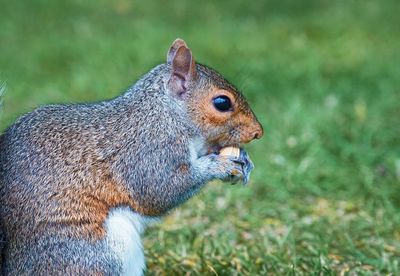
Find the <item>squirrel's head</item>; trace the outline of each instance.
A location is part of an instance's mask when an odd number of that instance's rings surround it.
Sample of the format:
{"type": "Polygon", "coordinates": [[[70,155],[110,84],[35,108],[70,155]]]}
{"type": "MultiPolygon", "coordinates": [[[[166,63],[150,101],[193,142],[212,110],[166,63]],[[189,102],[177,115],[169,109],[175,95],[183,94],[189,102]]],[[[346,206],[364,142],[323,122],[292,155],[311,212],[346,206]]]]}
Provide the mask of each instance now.
{"type": "Polygon", "coordinates": [[[184,41],[180,39],[176,39],[169,50],[167,57],[167,65],[170,66],[170,74],[167,86],[169,91],[180,100],[185,102],[189,116],[201,131],[207,142],[210,151],[218,151],[220,148],[228,146],[237,146],[263,137],[263,129],[242,94],[216,71],[203,65],[195,63],[194,57],[184,41]]]}

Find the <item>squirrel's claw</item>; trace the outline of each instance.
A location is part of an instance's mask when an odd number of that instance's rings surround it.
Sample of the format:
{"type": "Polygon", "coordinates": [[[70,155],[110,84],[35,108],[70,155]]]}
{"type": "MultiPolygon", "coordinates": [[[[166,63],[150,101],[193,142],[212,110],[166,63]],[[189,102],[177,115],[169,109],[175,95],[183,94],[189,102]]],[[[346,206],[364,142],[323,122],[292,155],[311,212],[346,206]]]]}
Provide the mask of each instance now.
{"type": "Polygon", "coordinates": [[[240,172],[230,175],[226,181],[232,182],[233,185],[242,180],[244,185],[248,183],[250,176],[250,174],[254,167],[253,163],[250,158],[248,154],[244,149],[240,149],[240,153],[239,157],[236,157],[230,158],[231,161],[241,166],[240,172]]]}
{"type": "Polygon", "coordinates": [[[240,151],[240,155],[239,157],[240,159],[243,163],[242,167],[243,173],[243,182],[245,186],[248,183],[250,176],[251,171],[254,169],[254,165],[249,156],[245,150],[241,149],[240,151]]]}

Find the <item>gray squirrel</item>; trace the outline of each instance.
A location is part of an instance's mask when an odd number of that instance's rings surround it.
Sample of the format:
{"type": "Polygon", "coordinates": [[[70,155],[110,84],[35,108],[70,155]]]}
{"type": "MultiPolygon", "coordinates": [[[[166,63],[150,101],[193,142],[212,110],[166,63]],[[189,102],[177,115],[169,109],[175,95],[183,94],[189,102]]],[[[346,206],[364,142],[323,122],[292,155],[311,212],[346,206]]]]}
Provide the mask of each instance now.
{"type": "Polygon", "coordinates": [[[194,195],[210,180],[236,181],[245,178],[244,162],[236,157],[218,154],[221,148],[231,146],[239,147],[263,135],[263,129],[241,93],[213,69],[195,62],[191,52],[183,40],[177,38],[169,49],[166,63],[156,66],[120,96],[110,100],[87,104],[46,105],[22,116],[0,136],[0,271],[5,275],[141,275],[145,268],[144,255],[140,236],[148,223],[153,219],[164,215],[194,195]]]}

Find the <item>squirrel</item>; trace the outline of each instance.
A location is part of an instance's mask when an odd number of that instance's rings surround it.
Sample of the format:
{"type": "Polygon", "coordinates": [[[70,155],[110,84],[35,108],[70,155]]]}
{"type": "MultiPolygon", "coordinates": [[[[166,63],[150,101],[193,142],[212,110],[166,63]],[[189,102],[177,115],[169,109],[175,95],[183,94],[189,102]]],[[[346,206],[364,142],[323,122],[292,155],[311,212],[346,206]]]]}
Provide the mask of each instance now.
{"type": "Polygon", "coordinates": [[[235,157],[218,154],[221,148],[231,146],[237,147],[263,136],[263,129],[242,94],[216,71],[195,61],[191,51],[183,39],[176,39],[168,51],[166,63],[156,66],[118,97],[97,103],[44,105],[22,116],[0,136],[0,239],[5,241],[1,254],[1,272],[5,275],[142,275],[146,265],[140,236],[148,223],[164,215],[193,196],[208,182],[215,179],[226,181],[235,181],[246,178],[243,163],[235,157]]]}

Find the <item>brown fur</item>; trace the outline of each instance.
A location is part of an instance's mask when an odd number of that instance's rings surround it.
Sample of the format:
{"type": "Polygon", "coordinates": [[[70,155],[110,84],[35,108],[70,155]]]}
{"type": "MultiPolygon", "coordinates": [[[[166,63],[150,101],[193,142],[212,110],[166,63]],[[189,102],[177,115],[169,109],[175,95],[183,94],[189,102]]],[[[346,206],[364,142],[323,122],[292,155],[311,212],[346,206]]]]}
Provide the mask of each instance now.
{"type": "Polygon", "coordinates": [[[202,128],[204,132],[208,132],[212,131],[216,133],[215,135],[210,135],[208,141],[211,146],[225,147],[226,146],[238,146],[241,144],[247,143],[256,138],[261,138],[263,135],[263,128],[249,107],[246,101],[244,101],[240,93],[233,88],[223,89],[213,86],[211,86],[200,95],[191,99],[189,104],[192,117],[195,122],[202,128]],[[220,112],[214,108],[212,101],[214,98],[221,95],[229,97],[233,106],[233,110],[226,112],[220,112]]]}

